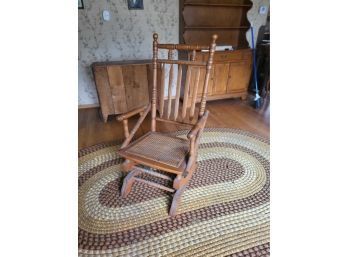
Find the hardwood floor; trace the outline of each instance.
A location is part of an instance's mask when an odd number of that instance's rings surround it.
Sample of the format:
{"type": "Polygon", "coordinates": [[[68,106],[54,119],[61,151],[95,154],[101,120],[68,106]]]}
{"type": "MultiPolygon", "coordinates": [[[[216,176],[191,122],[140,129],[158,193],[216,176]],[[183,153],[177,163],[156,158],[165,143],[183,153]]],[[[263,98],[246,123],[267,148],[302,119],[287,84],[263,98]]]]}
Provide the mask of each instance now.
{"type": "MultiPolygon", "coordinates": [[[[244,129],[268,138],[270,129],[270,120],[269,99],[266,100],[261,109],[256,110],[252,107],[250,105],[248,101],[242,101],[238,99],[229,99],[223,100],[211,101],[207,103],[207,108],[210,112],[206,126],[207,127],[223,127],[244,129]]],[[[79,149],[100,143],[117,140],[122,140],[124,137],[122,123],[116,121],[115,117],[110,116],[107,123],[104,123],[99,113],[99,108],[89,108],[87,109],[79,109],[78,122],[79,129],[78,134],[78,143],[79,149]]],[[[136,137],[140,136],[150,130],[150,115],[148,115],[136,135],[136,137]]],[[[162,124],[158,127],[160,131],[172,131],[178,129],[185,129],[185,127],[179,128],[176,125],[162,124]]],[[[129,128],[131,129],[136,122],[139,116],[135,116],[129,120],[129,128]]]]}

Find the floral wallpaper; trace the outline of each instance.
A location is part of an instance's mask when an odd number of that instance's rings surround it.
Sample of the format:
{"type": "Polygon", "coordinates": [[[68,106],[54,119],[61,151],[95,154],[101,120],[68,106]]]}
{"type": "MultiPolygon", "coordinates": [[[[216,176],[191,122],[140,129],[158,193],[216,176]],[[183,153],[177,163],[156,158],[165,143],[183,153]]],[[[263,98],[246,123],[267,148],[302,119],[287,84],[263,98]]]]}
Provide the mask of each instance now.
{"type": "MultiPolygon", "coordinates": [[[[91,63],[99,61],[134,60],[141,59],[152,59],[152,33],[156,31],[159,35],[159,41],[164,42],[179,43],[179,0],[144,0],[144,10],[128,10],[127,0],[84,0],[84,9],[78,9],[78,83],[79,105],[94,104],[98,104],[98,98],[91,68],[91,63]],[[102,17],[103,10],[109,10],[111,19],[105,22],[102,17]]],[[[255,28],[256,34],[260,26],[266,23],[267,15],[261,15],[258,13],[260,5],[265,5],[269,7],[269,0],[252,0],[253,4],[252,9],[248,13],[248,18],[255,28]]],[[[247,39],[251,46],[250,36],[250,32],[247,32],[247,39]]]]}
{"type": "Polygon", "coordinates": [[[91,68],[92,63],[98,61],[152,59],[152,36],[153,32],[158,32],[160,41],[165,42],[179,43],[179,0],[144,0],[144,10],[128,10],[128,5],[126,0],[84,0],[84,9],[78,10],[78,80],[79,105],[90,104],[98,104],[98,99],[91,68]],[[111,19],[105,22],[102,17],[103,10],[109,10],[111,19]]]}

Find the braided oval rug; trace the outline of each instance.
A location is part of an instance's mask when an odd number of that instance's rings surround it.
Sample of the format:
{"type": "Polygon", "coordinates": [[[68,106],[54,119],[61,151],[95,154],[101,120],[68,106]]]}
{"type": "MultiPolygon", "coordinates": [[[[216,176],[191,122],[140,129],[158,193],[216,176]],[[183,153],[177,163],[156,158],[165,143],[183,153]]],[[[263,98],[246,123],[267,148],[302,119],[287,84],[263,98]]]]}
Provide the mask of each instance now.
{"type": "MultiPolygon", "coordinates": [[[[269,185],[269,140],[263,138],[242,130],[205,128],[199,149],[197,169],[183,194],[177,217],[172,218],[167,215],[171,200],[171,194],[165,191],[135,182],[129,195],[124,199],[119,198],[123,175],[120,168],[123,159],[115,153],[119,145],[112,143],[96,145],[79,151],[79,211],[79,242],[79,256],[204,256],[269,256],[270,248],[269,185]]],[[[187,131],[177,132],[178,136],[185,137],[187,131]]]]}

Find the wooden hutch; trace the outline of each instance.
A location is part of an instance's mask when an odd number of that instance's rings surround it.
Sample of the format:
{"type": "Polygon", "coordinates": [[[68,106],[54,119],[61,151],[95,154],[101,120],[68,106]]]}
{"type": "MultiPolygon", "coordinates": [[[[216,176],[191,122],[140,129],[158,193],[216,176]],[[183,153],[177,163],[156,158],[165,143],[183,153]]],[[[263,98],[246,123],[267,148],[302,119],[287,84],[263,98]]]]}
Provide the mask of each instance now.
{"type": "MultiPolygon", "coordinates": [[[[180,43],[193,44],[209,44],[212,34],[218,34],[217,45],[232,45],[233,50],[223,51],[216,51],[214,57],[214,63],[208,90],[208,100],[222,99],[227,98],[239,97],[244,100],[247,96],[247,92],[252,70],[252,52],[246,39],[246,33],[251,26],[247,18],[247,13],[252,6],[252,2],[248,0],[180,0],[180,20],[179,33],[180,43]]],[[[209,53],[198,52],[196,56],[196,60],[206,60],[209,53]]],[[[200,75],[199,92],[202,92],[204,76],[204,71],[200,71],[200,75]]],[[[190,56],[185,56],[185,53],[180,53],[180,58],[190,58],[190,56]]]]}

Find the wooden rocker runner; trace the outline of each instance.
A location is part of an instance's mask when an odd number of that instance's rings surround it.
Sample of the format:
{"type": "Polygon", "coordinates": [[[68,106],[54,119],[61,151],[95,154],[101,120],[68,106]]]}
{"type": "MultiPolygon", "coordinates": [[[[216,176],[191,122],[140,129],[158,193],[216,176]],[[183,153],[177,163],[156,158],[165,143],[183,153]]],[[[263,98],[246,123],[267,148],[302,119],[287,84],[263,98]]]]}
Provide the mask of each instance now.
{"type": "Polygon", "coordinates": [[[174,193],[169,213],[172,217],[176,215],[181,196],[192,175],[196,168],[198,146],[209,112],[205,110],[208,85],[216,44],[217,35],[213,35],[210,46],[198,45],[172,44],[159,44],[156,32],[153,36],[153,83],[151,104],[118,116],[117,120],[123,122],[125,139],[118,153],[125,158],[122,168],[128,173],[123,182],[121,193],[122,197],[126,197],[135,181],[140,182],[174,193]],[[156,131],[156,122],[167,122],[179,125],[186,125],[191,127],[186,139],[177,137],[156,131]],[[151,131],[131,143],[131,140],[151,108],[151,131]],[[171,188],[136,176],[143,173],[162,179],[173,181],[173,188],[171,188]],[[189,51],[189,60],[174,60],[174,50],[189,51]],[[208,61],[196,61],[196,51],[209,50],[208,61]],[[130,133],[128,127],[128,118],[138,114],[141,116],[130,133]],[[158,59],[158,49],[168,49],[168,59],[158,59]],[[165,71],[166,65],[169,69],[169,80],[168,87],[165,91],[165,71]],[[157,172],[152,169],[164,171],[176,175],[175,179],[162,173],[157,172]],[[174,66],[177,66],[177,82],[174,86],[174,66]],[[195,106],[196,102],[200,102],[199,111],[197,115],[195,106]],[[204,83],[199,84],[200,76],[205,76],[204,83]],[[175,87],[175,96],[172,97],[172,87],[175,87]],[[160,88],[156,87],[159,80],[160,88]],[[144,166],[152,168],[145,170],[144,166]],[[182,104],[179,96],[183,97],[182,104]],[[182,81],[183,76],[187,79],[182,81]]]}

